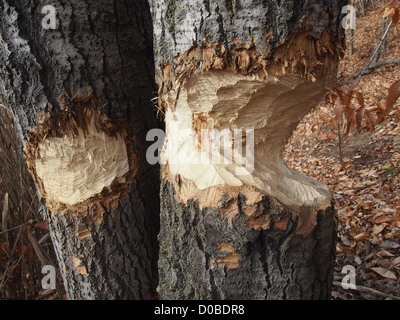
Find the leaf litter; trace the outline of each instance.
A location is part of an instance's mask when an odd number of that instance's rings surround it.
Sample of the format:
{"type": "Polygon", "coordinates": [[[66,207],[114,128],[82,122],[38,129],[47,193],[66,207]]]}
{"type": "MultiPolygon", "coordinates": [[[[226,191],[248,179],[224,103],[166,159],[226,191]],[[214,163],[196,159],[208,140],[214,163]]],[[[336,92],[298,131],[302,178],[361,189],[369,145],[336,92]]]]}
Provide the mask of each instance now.
{"type": "MultiPolygon", "coordinates": [[[[368,61],[381,36],[382,13],[378,7],[376,11],[370,7],[365,18],[358,15],[357,24],[353,39],[355,52],[351,57],[347,51],[339,70],[340,82],[337,91],[330,95],[312,112],[305,117],[292,136],[283,155],[288,165],[292,168],[327,184],[331,189],[336,205],[338,221],[337,256],[335,265],[333,298],[342,300],[385,299],[400,298],[400,110],[399,106],[400,66],[390,66],[375,69],[362,76],[359,82],[352,88],[357,76],[368,61]],[[357,285],[368,290],[345,290],[339,285],[345,275],[341,271],[346,264],[355,267],[357,285]],[[341,134],[343,142],[339,154],[337,123],[350,115],[353,126],[342,121],[341,134]],[[365,114],[357,116],[357,112],[346,112],[346,108],[355,111],[360,109],[369,110],[365,114]],[[333,95],[341,104],[332,104],[333,95]],[[350,92],[353,98],[343,98],[350,92]],[[355,97],[362,102],[357,104],[355,97]]],[[[385,55],[381,59],[400,58],[400,26],[391,28],[388,34],[385,55]]]]}

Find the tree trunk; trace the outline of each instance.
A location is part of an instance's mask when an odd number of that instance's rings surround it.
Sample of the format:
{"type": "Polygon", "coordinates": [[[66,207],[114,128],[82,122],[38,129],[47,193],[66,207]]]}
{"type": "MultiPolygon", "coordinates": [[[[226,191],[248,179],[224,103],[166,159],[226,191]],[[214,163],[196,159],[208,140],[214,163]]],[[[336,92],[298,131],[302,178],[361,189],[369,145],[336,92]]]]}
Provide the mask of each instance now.
{"type": "Polygon", "coordinates": [[[158,103],[165,116],[166,136],[162,154],[161,218],[159,270],[161,298],[168,299],[330,299],[335,256],[336,220],[329,188],[321,183],[289,169],[281,158],[281,152],[299,122],[321,99],[336,82],[338,62],[343,55],[344,31],[341,27],[341,9],[348,1],[191,1],[182,3],[172,0],[152,0],[155,58],[159,91],[158,103]]]}
{"type": "Polygon", "coordinates": [[[147,1],[122,1],[100,0],[52,1],[54,12],[35,1],[6,0],[0,3],[0,86],[13,114],[30,171],[35,181],[42,201],[45,218],[48,224],[69,299],[148,299],[154,296],[158,282],[157,268],[159,217],[159,188],[159,169],[148,164],[144,156],[148,146],[145,140],[147,131],[151,128],[158,127],[153,106],[150,101],[156,88],[154,81],[154,63],[152,55],[152,29],[150,11],[147,1]],[[53,17],[57,23],[52,27],[53,17]]]}

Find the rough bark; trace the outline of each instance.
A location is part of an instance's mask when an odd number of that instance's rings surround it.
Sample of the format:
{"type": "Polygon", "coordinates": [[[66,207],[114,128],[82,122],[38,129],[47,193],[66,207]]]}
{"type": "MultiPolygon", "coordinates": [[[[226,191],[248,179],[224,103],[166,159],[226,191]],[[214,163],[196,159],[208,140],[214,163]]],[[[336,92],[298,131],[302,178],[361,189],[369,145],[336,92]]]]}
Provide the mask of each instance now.
{"type": "Polygon", "coordinates": [[[246,198],[239,193],[236,199],[231,200],[238,209],[238,215],[230,223],[228,216],[221,218],[221,208],[207,207],[201,210],[195,200],[190,200],[185,205],[176,200],[174,187],[165,180],[162,185],[161,231],[159,236],[160,246],[159,273],[162,299],[227,299],[231,300],[244,299],[260,300],[301,299],[330,299],[335,256],[336,220],[333,206],[317,212],[317,224],[311,233],[307,235],[298,234],[299,222],[298,218],[272,198],[265,196],[257,205],[262,214],[256,219],[251,219],[245,212],[246,198]],[[277,218],[284,216],[288,219],[286,228],[276,228],[277,222],[267,230],[250,227],[251,222],[264,224],[271,216],[277,218]]]}
{"type": "MultiPolygon", "coordinates": [[[[159,173],[157,167],[150,167],[144,157],[147,146],[145,139],[148,130],[158,126],[151,99],[155,90],[151,16],[147,1],[83,1],[51,1],[57,12],[57,25],[55,30],[42,28],[44,2],[11,0],[0,2],[0,85],[17,125],[21,146],[25,150],[29,167],[36,183],[43,205],[43,213],[48,224],[69,299],[150,299],[154,294],[158,283],[157,268],[159,213],[159,173]],[[47,157],[52,152],[56,152],[53,161],[63,158],[57,152],[67,151],[66,155],[76,159],[65,164],[75,179],[90,179],[92,173],[82,168],[92,168],[93,161],[101,163],[109,153],[97,145],[85,160],[82,153],[74,155],[74,145],[84,149],[89,136],[94,144],[98,136],[123,142],[122,148],[126,153],[120,156],[125,160],[125,170],[111,184],[107,182],[103,189],[78,202],[64,203],[56,197],[64,193],[62,175],[53,181],[59,190],[50,194],[51,184],[43,179],[50,169],[47,157]],[[42,160],[42,172],[37,171],[42,160]],[[70,148],[64,146],[72,140],[70,148]]],[[[93,173],[106,172],[108,168],[98,167],[93,173]]],[[[107,163],[113,165],[117,160],[108,159],[107,163]]],[[[74,181],[68,186],[74,188],[74,181]]]]}
{"type": "MultiPolygon", "coordinates": [[[[155,56],[159,93],[158,102],[165,115],[166,136],[161,194],[161,218],[159,271],[161,298],[170,299],[330,299],[335,254],[336,220],[330,192],[326,186],[287,168],[281,157],[282,149],[303,116],[319,102],[336,80],[338,62],[343,55],[344,31],[341,27],[341,10],[347,1],[190,1],[183,4],[173,0],[152,0],[155,56]],[[254,169],[238,175],[236,169],[244,169],[240,162],[212,162],[204,158],[209,152],[194,146],[190,136],[175,133],[188,128],[195,132],[194,139],[199,139],[203,129],[230,130],[254,129],[254,169]],[[189,162],[182,164],[170,149],[174,149],[189,162]],[[197,157],[205,161],[199,164],[192,162],[197,157]]],[[[250,139],[247,131],[242,137],[242,149],[250,139]]],[[[223,150],[217,147],[217,158],[222,156],[223,150]]]]}

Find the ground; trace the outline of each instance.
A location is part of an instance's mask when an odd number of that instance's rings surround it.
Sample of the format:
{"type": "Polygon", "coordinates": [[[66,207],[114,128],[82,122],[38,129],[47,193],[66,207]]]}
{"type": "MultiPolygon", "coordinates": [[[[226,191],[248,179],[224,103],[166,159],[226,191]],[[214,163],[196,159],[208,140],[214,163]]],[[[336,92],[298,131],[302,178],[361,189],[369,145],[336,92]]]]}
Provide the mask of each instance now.
{"type": "MultiPolygon", "coordinates": [[[[337,257],[334,276],[335,284],[333,294],[333,299],[400,299],[400,138],[400,122],[398,118],[399,102],[395,105],[394,109],[381,124],[377,125],[374,131],[357,130],[353,127],[348,136],[343,138],[341,164],[337,131],[331,122],[335,117],[333,105],[324,101],[302,121],[286,148],[284,156],[289,166],[325,183],[331,188],[338,212],[338,228],[337,257]],[[355,267],[357,290],[344,290],[340,284],[345,274],[340,271],[347,265],[355,267]]],[[[353,56],[349,56],[348,49],[341,64],[339,72],[340,80],[338,87],[346,92],[354,86],[358,73],[368,62],[371,55],[380,41],[382,14],[377,10],[370,9],[366,16],[358,18],[353,41],[355,52],[353,56]]],[[[375,108],[378,102],[385,103],[389,88],[393,82],[400,79],[400,66],[389,66],[374,70],[363,76],[354,89],[363,92],[366,108],[375,108]]],[[[388,42],[384,54],[379,60],[391,59],[400,57],[400,26],[392,27],[387,37],[388,42]]],[[[358,107],[356,102],[354,108],[358,107]]]]}

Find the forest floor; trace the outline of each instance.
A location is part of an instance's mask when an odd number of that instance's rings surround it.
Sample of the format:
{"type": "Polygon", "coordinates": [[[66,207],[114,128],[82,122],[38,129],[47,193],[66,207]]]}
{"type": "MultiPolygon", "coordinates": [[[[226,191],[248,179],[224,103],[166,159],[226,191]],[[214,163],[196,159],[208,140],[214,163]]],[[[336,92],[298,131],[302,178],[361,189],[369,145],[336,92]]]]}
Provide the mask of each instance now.
{"type": "MultiPolygon", "coordinates": [[[[284,156],[290,167],[326,183],[331,188],[338,212],[338,225],[337,256],[335,268],[333,298],[342,300],[377,299],[400,299],[400,135],[399,100],[392,113],[372,131],[352,129],[342,142],[342,163],[340,157],[337,129],[333,124],[335,118],[334,105],[324,100],[315,110],[306,116],[298,127],[287,147],[284,156]],[[341,283],[347,272],[341,273],[344,266],[354,266],[357,289],[344,290],[341,283]]],[[[380,100],[383,104],[388,94],[388,90],[393,82],[400,79],[400,66],[387,66],[375,69],[362,77],[357,85],[356,80],[358,73],[368,62],[371,55],[380,42],[382,15],[378,10],[370,10],[365,17],[358,17],[353,40],[355,53],[350,57],[348,49],[340,66],[338,87],[347,92],[350,88],[362,92],[367,109],[375,107],[380,100]]],[[[400,24],[389,30],[385,52],[380,60],[400,58],[400,24]]]]}

